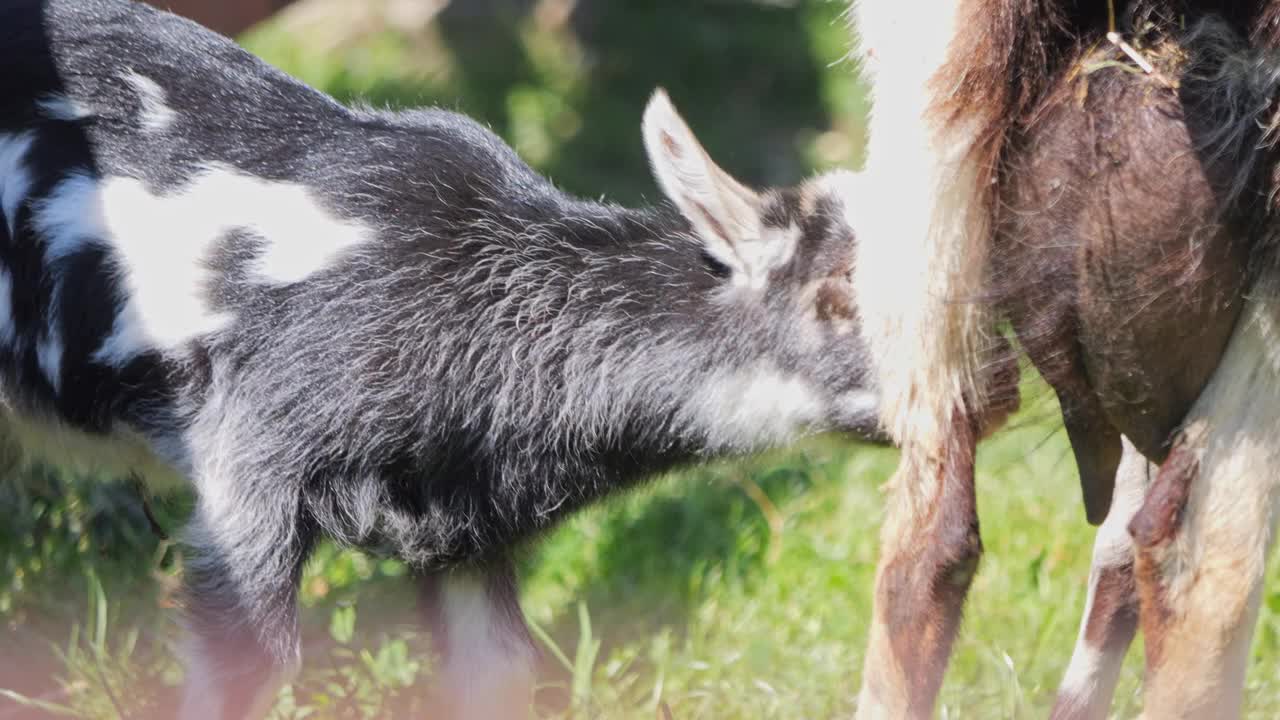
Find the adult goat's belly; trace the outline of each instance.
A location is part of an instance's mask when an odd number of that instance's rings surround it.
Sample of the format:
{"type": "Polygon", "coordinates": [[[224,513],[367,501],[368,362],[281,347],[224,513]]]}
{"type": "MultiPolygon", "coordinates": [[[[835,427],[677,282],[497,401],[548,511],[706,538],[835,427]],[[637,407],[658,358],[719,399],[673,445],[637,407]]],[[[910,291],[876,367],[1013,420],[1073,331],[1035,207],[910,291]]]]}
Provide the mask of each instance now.
{"type": "Polygon", "coordinates": [[[1196,127],[1201,111],[1187,106],[1177,84],[1179,65],[1153,76],[1098,64],[1111,57],[1084,57],[1012,144],[1004,168],[999,244],[994,257],[994,277],[1021,342],[1059,396],[1089,503],[1090,484],[1101,486],[1104,500],[1090,506],[1090,519],[1102,519],[1119,455],[1119,433],[1125,434],[1144,455],[1158,462],[1165,456],[1168,441],[1216,367],[1239,314],[1248,258],[1245,231],[1225,199],[1236,168],[1204,151],[1207,128],[1196,127]]]}

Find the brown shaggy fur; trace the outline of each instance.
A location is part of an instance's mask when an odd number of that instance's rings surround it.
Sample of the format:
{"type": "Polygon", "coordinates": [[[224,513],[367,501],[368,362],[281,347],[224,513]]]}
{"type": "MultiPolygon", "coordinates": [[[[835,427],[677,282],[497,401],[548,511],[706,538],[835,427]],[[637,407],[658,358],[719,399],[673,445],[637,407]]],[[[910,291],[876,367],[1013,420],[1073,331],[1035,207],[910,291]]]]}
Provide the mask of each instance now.
{"type": "MultiPolygon", "coordinates": [[[[878,269],[897,262],[903,279],[921,278],[943,300],[897,312],[894,307],[871,307],[867,326],[882,332],[871,346],[878,363],[886,426],[903,446],[903,460],[891,484],[872,630],[858,712],[860,718],[930,715],[968,583],[945,583],[951,569],[968,569],[980,552],[967,482],[958,482],[977,435],[962,429],[985,424],[1001,399],[990,374],[971,370],[1001,362],[990,338],[1003,318],[1057,393],[1080,472],[1088,518],[1097,524],[1108,515],[1124,433],[1148,459],[1165,459],[1168,444],[1224,356],[1252,281],[1276,246],[1271,208],[1280,158],[1270,125],[1280,90],[1280,60],[1265,54],[1280,48],[1280,0],[1096,0],[955,0],[923,34],[929,45],[913,53],[904,19],[886,0],[863,0],[859,14],[876,55],[868,60],[876,78],[868,189],[890,190],[917,204],[927,220],[894,226],[873,210],[867,247],[885,246],[896,229],[904,259],[885,250],[864,266],[878,269]],[[1156,67],[1149,73],[1106,38],[1112,28],[1156,67]],[[925,104],[914,93],[923,66],[929,70],[925,104]],[[939,64],[937,29],[953,34],[939,64]],[[973,542],[961,533],[939,534],[938,528],[973,528],[973,542]],[[911,114],[923,103],[925,128],[911,114]],[[963,303],[983,311],[957,312],[963,303]],[[909,627],[936,629],[921,636],[909,627]]],[[[1116,614],[1114,643],[1128,645],[1133,598],[1130,571],[1120,562],[1100,597],[1116,614]]],[[[870,277],[868,288],[893,290],[879,276],[870,277]]]]}
{"type": "Polygon", "coordinates": [[[1247,264],[1249,216],[1233,207],[1237,181],[1235,157],[1207,153],[1208,132],[1191,119],[1207,115],[1185,71],[1198,49],[1157,38],[1140,50],[1158,65],[1156,75],[1139,72],[1109,45],[1082,54],[1006,146],[993,273],[1005,312],[1034,363],[1057,392],[1080,471],[1090,521],[1099,522],[1106,516],[1123,433],[1150,459],[1160,462],[1167,452],[1166,443],[1213,370],[1235,323],[1247,264]]]}

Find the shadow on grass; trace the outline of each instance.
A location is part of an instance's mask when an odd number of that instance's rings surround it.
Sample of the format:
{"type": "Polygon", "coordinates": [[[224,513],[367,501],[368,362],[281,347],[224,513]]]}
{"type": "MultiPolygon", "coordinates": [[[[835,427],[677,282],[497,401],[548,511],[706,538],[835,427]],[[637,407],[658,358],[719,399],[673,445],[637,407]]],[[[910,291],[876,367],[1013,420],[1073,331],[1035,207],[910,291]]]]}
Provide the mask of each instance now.
{"type": "MultiPolygon", "coordinates": [[[[769,569],[787,542],[786,528],[804,520],[806,496],[820,495],[850,482],[847,471],[850,460],[860,452],[887,453],[828,436],[760,456],[689,468],[631,497],[594,510],[584,521],[572,523],[531,554],[524,565],[531,575],[551,567],[550,575],[537,578],[542,583],[557,581],[556,566],[579,566],[565,575],[564,582],[572,586],[571,600],[545,629],[561,652],[573,659],[584,630],[572,607],[580,602],[589,613],[594,639],[601,643],[596,657],[607,658],[621,645],[664,635],[677,647],[688,633],[693,613],[711,597],[730,590],[754,595],[753,586],[771,581],[769,569]]],[[[566,712],[574,672],[548,656],[540,674],[546,686],[539,696],[540,705],[554,712],[566,712]]],[[[639,658],[628,670],[643,676],[655,670],[639,658]]],[[[865,528],[850,528],[851,532],[875,532],[875,521],[869,518],[865,528]]]]}

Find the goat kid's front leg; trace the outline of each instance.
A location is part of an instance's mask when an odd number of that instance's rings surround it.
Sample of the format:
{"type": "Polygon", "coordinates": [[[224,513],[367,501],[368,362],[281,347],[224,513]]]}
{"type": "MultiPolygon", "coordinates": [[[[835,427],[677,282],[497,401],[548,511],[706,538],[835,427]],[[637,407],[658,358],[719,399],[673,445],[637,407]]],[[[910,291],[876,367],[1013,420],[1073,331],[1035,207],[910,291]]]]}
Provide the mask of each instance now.
{"type": "Polygon", "coordinates": [[[1105,720],[1109,711],[1125,655],[1135,635],[1138,623],[1138,598],[1134,576],[1134,547],[1128,528],[1130,521],[1142,505],[1155,468],[1131,443],[1125,440],[1110,509],[1096,536],[1093,552],[1086,605],[1077,641],[1065,676],[1059,689],[1051,716],[1052,720],[1105,720]]]}
{"type": "Polygon", "coordinates": [[[881,537],[881,558],[877,573],[872,624],[857,711],[858,719],[930,718],[961,618],[963,604],[982,551],[977,518],[974,480],[975,428],[970,420],[956,418],[953,437],[939,457],[921,464],[905,462],[895,475],[881,537]]]}
{"type": "Polygon", "coordinates": [[[186,678],[179,718],[183,720],[250,720],[267,715],[278,690],[295,672],[301,659],[296,610],[297,586],[312,543],[310,532],[299,522],[297,496],[269,479],[238,482],[227,477],[204,478],[200,484],[201,494],[193,521],[185,534],[189,549],[184,574],[188,640],[185,650],[186,678]]]}
{"type": "Polygon", "coordinates": [[[1280,310],[1275,288],[1257,290],[1246,306],[1215,373],[1197,401],[1130,529],[1137,549],[1136,572],[1141,604],[1141,623],[1146,645],[1145,718],[1239,718],[1250,642],[1259,606],[1267,559],[1280,506],[1280,435],[1280,310]]]}
{"type": "Polygon", "coordinates": [[[531,717],[536,652],[519,603],[514,569],[508,560],[482,567],[438,572],[421,578],[421,600],[441,664],[434,677],[433,717],[454,720],[512,720],[531,717]]]}

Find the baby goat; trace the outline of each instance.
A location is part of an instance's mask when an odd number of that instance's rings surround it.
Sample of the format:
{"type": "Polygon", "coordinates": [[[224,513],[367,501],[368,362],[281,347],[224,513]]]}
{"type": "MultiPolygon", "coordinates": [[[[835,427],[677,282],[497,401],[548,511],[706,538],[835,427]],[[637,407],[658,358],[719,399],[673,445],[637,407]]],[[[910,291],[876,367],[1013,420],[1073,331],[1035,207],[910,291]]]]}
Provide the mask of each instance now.
{"type": "Polygon", "coordinates": [[[432,109],[397,113],[349,109],[264,64],[225,39],[182,19],[124,0],[18,0],[0,7],[0,209],[0,372],[8,433],[34,457],[85,458],[115,471],[188,479],[198,493],[184,578],[192,637],[183,718],[239,718],[259,715],[299,653],[294,598],[301,567],[318,537],[390,551],[426,576],[435,635],[442,645],[446,712],[469,717],[511,717],[527,708],[532,649],[516,598],[510,551],[585,504],[679,463],[781,443],[803,432],[835,429],[875,437],[879,407],[866,370],[853,286],[855,245],[842,202],[847,175],[827,176],[793,189],[754,193],[711,162],[664,94],[656,93],[643,118],[646,149],[671,207],[634,210],[572,198],[535,173],[495,136],[465,117],[432,109]]]}
{"type": "Polygon", "coordinates": [[[1101,522],[1084,625],[1054,713],[1058,720],[1106,717],[1122,660],[1139,624],[1145,640],[1144,718],[1237,718],[1268,553],[1280,513],[1280,441],[1280,264],[1276,263],[1277,109],[1280,84],[1280,0],[1125,0],[1085,3],[1062,0],[946,0],[924,19],[884,0],[862,0],[856,9],[864,60],[877,81],[865,183],[880,196],[898,199],[897,208],[862,192],[868,208],[857,209],[859,305],[887,427],[904,448],[890,496],[858,718],[930,718],[980,548],[972,468],[974,438],[968,420],[1001,394],[980,382],[980,368],[1004,352],[992,339],[1005,319],[1061,401],[1090,521],[1101,522]]]}

